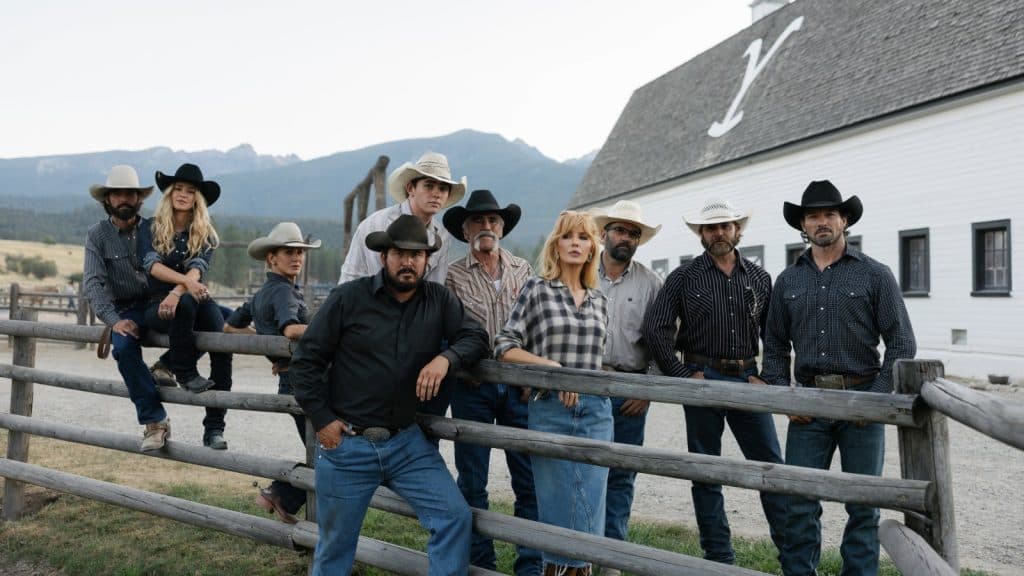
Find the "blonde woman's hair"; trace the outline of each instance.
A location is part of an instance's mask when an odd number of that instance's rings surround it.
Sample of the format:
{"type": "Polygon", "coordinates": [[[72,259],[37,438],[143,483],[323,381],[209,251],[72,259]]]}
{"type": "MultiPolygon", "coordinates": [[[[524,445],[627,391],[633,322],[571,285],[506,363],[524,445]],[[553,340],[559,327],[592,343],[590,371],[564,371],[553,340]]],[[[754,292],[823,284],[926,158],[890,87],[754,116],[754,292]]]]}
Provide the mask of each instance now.
{"type": "Polygon", "coordinates": [[[599,287],[598,271],[599,267],[598,249],[600,240],[596,224],[588,213],[567,210],[562,212],[545,242],[539,257],[538,267],[540,271],[539,275],[546,280],[554,280],[560,277],[562,272],[561,266],[557,253],[559,240],[564,234],[583,232],[589,237],[591,243],[588,259],[581,271],[581,282],[587,288],[595,289],[599,287]]]}
{"type": "MultiPolygon", "coordinates": [[[[207,208],[205,197],[197,189],[190,225],[189,223],[188,257],[193,258],[209,249],[215,249],[219,244],[219,238],[212,224],[207,208]]],[[[175,232],[171,194],[172,184],[163,194],[155,212],[152,225],[153,235],[153,246],[160,255],[168,255],[174,248],[174,239],[175,232]]]]}

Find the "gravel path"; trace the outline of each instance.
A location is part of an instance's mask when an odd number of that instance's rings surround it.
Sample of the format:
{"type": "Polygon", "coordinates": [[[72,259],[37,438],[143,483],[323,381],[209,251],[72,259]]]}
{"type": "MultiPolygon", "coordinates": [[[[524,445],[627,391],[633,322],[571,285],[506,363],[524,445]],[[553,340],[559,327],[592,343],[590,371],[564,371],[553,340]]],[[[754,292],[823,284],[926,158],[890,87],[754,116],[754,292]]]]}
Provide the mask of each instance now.
{"type": "MultiPolygon", "coordinates": [[[[1024,498],[1020,485],[1024,478],[1024,453],[950,421],[955,504],[962,566],[1005,575],[1024,575],[1024,538],[1019,524],[1024,518],[1024,498]]],[[[135,424],[134,408],[128,400],[39,386],[35,396],[35,415],[43,418],[141,435],[141,428],[135,424]]],[[[287,415],[230,411],[226,436],[232,450],[302,460],[304,456],[291,420],[287,415]]],[[[641,474],[638,478],[633,517],[686,524],[695,528],[689,482],[641,474]]],[[[119,379],[114,360],[99,361],[92,350],[76,350],[69,344],[39,343],[37,368],[119,379]]],[[[726,507],[734,534],[766,538],[767,529],[756,492],[741,489],[725,488],[726,507]]],[[[669,405],[653,405],[646,430],[647,446],[667,448],[686,447],[682,407],[669,405]]],[[[276,382],[265,359],[251,356],[235,356],[235,391],[256,392],[276,392],[276,382]]],[[[200,443],[202,408],[168,405],[175,440],[200,443]]],[[[823,519],[826,545],[838,547],[846,514],[841,505],[826,503],[823,519]]],[[[500,451],[493,451],[491,465],[491,491],[497,498],[512,499],[507,469],[500,451]]],[[[899,467],[895,427],[888,427],[885,476],[899,477],[899,467]]],[[[1024,400],[1024,390],[1014,387],[992,387],[994,393],[1024,400]]],[[[738,447],[727,431],[723,444],[724,456],[741,457],[738,447]]],[[[0,379],[0,406],[8,407],[10,382],[0,379]]],[[[785,444],[785,417],[775,417],[781,443],[785,444]]],[[[453,470],[451,443],[444,442],[441,449],[453,470]]],[[[0,343],[0,361],[9,362],[9,350],[4,342],[0,343]]],[[[902,519],[898,513],[883,511],[883,517],[902,519]]],[[[154,361],[158,351],[146,350],[146,358],[154,361]]],[[[239,484],[239,490],[253,490],[250,484],[239,484]]]]}

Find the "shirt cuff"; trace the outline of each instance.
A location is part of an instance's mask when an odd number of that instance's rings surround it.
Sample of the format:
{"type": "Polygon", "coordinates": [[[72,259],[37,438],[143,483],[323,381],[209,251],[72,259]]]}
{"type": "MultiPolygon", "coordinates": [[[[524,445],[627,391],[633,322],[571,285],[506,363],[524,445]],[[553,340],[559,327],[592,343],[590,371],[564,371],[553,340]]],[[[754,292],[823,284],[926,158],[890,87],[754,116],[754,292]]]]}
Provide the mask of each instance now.
{"type": "Polygon", "coordinates": [[[458,371],[461,367],[462,363],[461,359],[458,354],[454,352],[450,347],[439,354],[447,359],[448,359],[450,364],[449,371],[451,373],[458,371]]]}
{"type": "Polygon", "coordinates": [[[308,415],[313,424],[314,430],[319,431],[334,421],[339,419],[329,408],[323,408],[308,415]]]}

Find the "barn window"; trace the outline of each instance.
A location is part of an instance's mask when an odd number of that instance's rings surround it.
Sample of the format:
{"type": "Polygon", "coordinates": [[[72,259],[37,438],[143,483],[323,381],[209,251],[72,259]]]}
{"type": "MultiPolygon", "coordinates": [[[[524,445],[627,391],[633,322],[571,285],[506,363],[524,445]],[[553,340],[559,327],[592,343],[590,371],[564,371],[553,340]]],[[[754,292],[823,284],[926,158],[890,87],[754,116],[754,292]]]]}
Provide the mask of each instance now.
{"type": "Polygon", "coordinates": [[[807,244],[802,243],[792,243],[786,245],[786,257],[785,261],[787,267],[793,265],[801,255],[807,247],[807,244]]]}
{"type": "Polygon", "coordinates": [[[862,235],[858,235],[856,236],[849,236],[847,239],[847,244],[852,247],[861,252],[863,252],[862,235]]]}
{"type": "Polygon", "coordinates": [[[740,247],[739,249],[740,255],[749,260],[760,267],[764,267],[764,245],[756,245],[758,246],[740,247]]]}
{"type": "Polygon", "coordinates": [[[972,224],[973,272],[973,296],[1009,296],[1012,286],[1010,220],[1000,220],[972,224]]]}
{"type": "Polygon", "coordinates": [[[692,255],[683,255],[685,256],[680,256],[679,261],[679,265],[682,266],[688,264],[694,260],[694,256],[692,255]]]}
{"type": "Polygon", "coordinates": [[[656,273],[663,279],[667,277],[669,271],[668,268],[668,259],[657,259],[651,261],[651,269],[656,273]]]}
{"type": "Polygon", "coordinates": [[[899,259],[900,285],[904,296],[927,296],[930,288],[929,228],[905,230],[899,232],[899,259]]]}

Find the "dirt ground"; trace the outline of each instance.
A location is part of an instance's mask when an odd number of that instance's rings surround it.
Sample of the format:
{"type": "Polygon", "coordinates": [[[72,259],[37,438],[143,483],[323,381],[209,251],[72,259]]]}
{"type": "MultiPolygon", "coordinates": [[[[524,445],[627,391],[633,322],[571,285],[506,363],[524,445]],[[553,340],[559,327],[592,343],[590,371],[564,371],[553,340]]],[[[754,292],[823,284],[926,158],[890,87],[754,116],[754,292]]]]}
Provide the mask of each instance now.
{"type": "MultiPolygon", "coordinates": [[[[952,450],[954,491],[961,566],[1007,575],[1024,574],[1024,538],[1019,524],[1024,516],[1024,498],[1021,483],[1024,478],[1024,453],[950,421],[949,428],[952,450]]],[[[35,395],[35,416],[142,436],[129,400],[38,386],[35,395]]],[[[301,460],[305,456],[288,415],[233,411],[228,413],[226,437],[231,450],[301,460]]],[[[637,480],[633,517],[679,523],[695,528],[689,482],[641,474],[637,480]]],[[[37,357],[37,368],[108,378],[119,378],[113,359],[98,360],[92,350],[76,350],[71,344],[39,343],[37,357]]],[[[734,534],[766,538],[767,528],[755,491],[725,488],[726,507],[734,534]]],[[[646,429],[647,446],[667,448],[686,448],[682,407],[671,405],[653,405],[646,429]]],[[[249,356],[234,357],[234,391],[271,393],[277,390],[266,359],[249,356]]],[[[175,440],[200,443],[202,408],[168,405],[175,440]]],[[[838,547],[846,517],[842,505],[826,503],[822,520],[826,545],[838,547]]],[[[491,492],[495,498],[512,499],[507,470],[501,452],[493,451],[491,463],[491,492]]],[[[895,427],[888,427],[885,476],[900,476],[895,427]]],[[[1024,399],[1024,389],[1013,386],[990,387],[991,391],[1008,398],[1024,399]]],[[[722,448],[725,456],[742,457],[730,433],[726,433],[722,448]]],[[[10,381],[0,379],[0,406],[9,406],[10,381]]],[[[786,425],[784,417],[775,417],[781,443],[785,443],[786,425]]],[[[0,339],[0,362],[11,361],[5,339],[0,339]]],[[[238,490],[253,491],[252,479],[237,478],[238,490]]],[[[452,470],[452,443],[444,442],[441,449],[452,470]]],[[[883,517],[903,519],[899,513],[883,511],[883,517]]],[[[151,361],[159,354],[156,350],[146,350],[146,358],[151,361]]],[[[838,457],[833,467],[838,470],[838,457]]]]}

